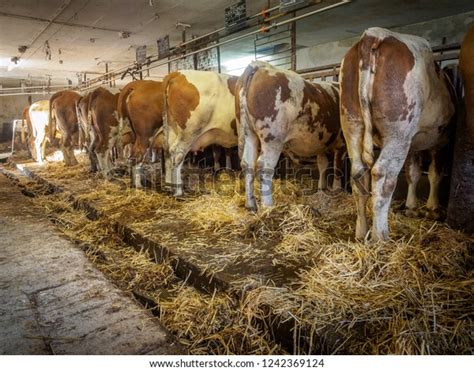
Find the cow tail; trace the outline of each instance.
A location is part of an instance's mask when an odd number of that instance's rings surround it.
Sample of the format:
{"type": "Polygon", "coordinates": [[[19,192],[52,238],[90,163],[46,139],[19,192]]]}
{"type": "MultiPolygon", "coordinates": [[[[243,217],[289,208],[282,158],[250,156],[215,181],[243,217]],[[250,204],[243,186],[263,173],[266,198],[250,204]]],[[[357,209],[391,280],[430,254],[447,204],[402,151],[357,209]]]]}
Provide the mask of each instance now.
{"type": "Polygon", "coordinates": [[[98,88],[94,90],[90,95],[88,103],[88,109],[87,122],[88,130],[91,130],[93,127],[93,120],[92,110],[93,104],[101,92],[98,90],[102,88],[98,88]]]}
{"type": "Polygon", "coordinates": [[[251,63],[245,70],[240,79],[240,89],[234,93],[239,95],[239,103],[240,107],[235,107],[240,110],[240,119],[239,142],[239,157],[242,158],[243,154],[245,132],[250,131],[250,114],[248,109],[247,94],[253,77],[258,70],[259,66],[255,63],[251,63]]]}
{"type": "MultiPolygon", "coordinates": [[[[174,72],[164,77],[162,88],[163,86],[163,101],[162,118],[163,136],[164,134],[163,146],[163,150],[166,155],[169,155],[169,145],[168,140],[170,127],[169,129],[170,114],[168,111],[168,94],[169,86],[174,76],[174,72]]],[[[151,140],[155,141],[155,137],[151,140]]]]}
{"type": "Polygon", "coordinates": [[[371,108],[371,102],[373,90],[373,85],[378,54],[378,49],[381,42],[378,41],[371,45],[369,56],[364,55],[363,58],[368,58],[367,68],[365,70],[363,67],[359,69],[359,97],[362,116],[364,123],[363,145],[362,158],[366,165],[370,168],[374,165],[373,134],[373,122],[371,108]]]}
{"type": "Polygon", "coordinates": [[[134,90],[134,88],[132,87],[128,87],[125,91],[121,92],[120,96],[119,97],[117,108],[119,123],[120,133],[124,134],[127,132],[124,126],[125,117],[126,118],[127,118],[130,125],[130,128],[133,132],[133,127],[131,124],[130,118],[128,114],[127,103],[127,101],[130,95],[134,90]]]}
{"type": "Polygon", "coordinates": [[[48,125],[48,135],[50,143],[53,143],[56,133],[56,121],[53,117],[53,104],[55,99],[59,97],[62,93],[62,91],[61,91],[52,95],[49,101],[48,125]]]}

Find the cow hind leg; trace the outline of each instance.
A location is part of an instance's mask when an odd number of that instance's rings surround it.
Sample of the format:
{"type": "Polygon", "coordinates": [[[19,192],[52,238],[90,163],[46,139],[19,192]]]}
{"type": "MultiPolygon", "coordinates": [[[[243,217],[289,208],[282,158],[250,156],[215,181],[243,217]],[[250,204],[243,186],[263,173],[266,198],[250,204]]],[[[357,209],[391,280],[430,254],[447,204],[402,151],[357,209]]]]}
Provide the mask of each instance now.
{"type": "Polygon", "coordinates": [[[425,216],[431,219],[440,220],[442,216],[439,200],[439,190],[440,184],[442,180],[443,160],[445,153],[442,151],[431,151],[431,162],[429,167],[428,176],[429,181],[430,185],[430,191],[426,206],[427,212],[426,210],[425,216]]]}
{"type": "Polygon", "coordinates": [[[184,187],[182,179],[182,168],[184,161],[184,159],[179,162],[180,163],[174,164],[173,163],[171,175],[172,173],[172,184],[173,194],[176,198],[177,197],[183,196],[184,192],[184,187]]]}
{"type": "Polygon", "coordinates": [[[232,163],[231,158],[232,152],[230,148],[226,148],[224,149],[225,153],[226,169],[231,170],[232,168],[232,163]]]}
{"type": "Polygon", "coordinates": [[[105,151],[97,152],[96,153],[97,158],[100,170],[101,170],[103,176],[107,179],[111,178],[110,177],[112,167],[111,164],[109,152],[106,149],[105,151]]]}
{"type": "Polygon", "coordinates": [[[352,192],[356,206],[357,215],[355,237],[359,240],[364,240],[368,233],[368,227],[366,206],[370,193],[370,172],[362,160],[361,145],[363,138],[363,123],[360,121],[348,121],[345,116],[341,116],[341,124],[346,125],[346,130],[345,134],[347,138],[347,147],[348,153],[351,163],[351,182],[352,192]]]}
{"type": "Polygon", "coordinates": [[[90,169],[91,173],[96,173],[98,170],[98,161],[95,150],[97,144],[95,136],[91,134],[91,142],[87,148],[87,150],[90,162],[90,169]]]}
{"type": "Polygon", "coordinates": [[[220,160],[221,149],[219,146],[215,145],[212,148],[214,164],[214,171],[217,172],[221,169],[220,164],[219,158],[220,160]]]}
{"type": "Polygon", "coordinates": [[[73,166],[78,164],[77,160],[75,157],[72,143],[73,139],[70,135],[66,134],[63,141],[62,142],[61,149],[63,153],[64,161],[66,166],[73,166]]]}
{"type": "Polygon", "coordinates": [[[241,163],[242,170],[244,177],[246,198],[245,205],[246,208],[252,211],[257,211],[257,206],[254,193],[254,183],[259,143],[257,136],[252,132],[247,132],[243,141],[241,163]]]}
{"type": "Polygon", "coordinates": [[[164,150],[163,151],[164,164],[165,180],[165,188],[169,190],[171,189],[172,179],[172,163],[170,153],[164,150]]]}
{"type": "Polygon", "coordinates": [[[261,197],[262,207],[269,207],[273,206],[273,178],[276,166],[278,162],[283,146],[276,143],[272,143],[272,146],[262,145],[262,149],[261,154],[257,162],[258,166],[258,170],[260,175],[261,197]]]}
{"type": "Polygon", "coordinates": [[[61,142],[61,151],[63,154],[63,160],[66,166],[70,166],[72,165],[71,160],[70,158],[68,149],[64,143],[64,138],[61,142]]]}
{"type": "Polygon", "coordinates": [[[342,190],[342,182],[344,162],[344,153],[345,153],[344,149],[338,149],[334,151],[333,170],[333,176],[332,191],[338,191],[342,190]]]}
{"type": "Polygon", "coordinates": [[[137,162],[135,158],[131,158],[130,161],[130,167],[131,183],[132,187],[137,188],[143,188],[145,185],[146,180],[145,178],[145,174],[142,161],[137,163],[137,162]]]}
{"type": "Polygon", "coordinates": [[[417,207],[418,205],[416,191],[417,185],[421,175],[421,159],[418,153],[414,153],[409,155],[405,163],[405,172],[406,178],[408,185],[408,190],[406,202],[406,207],[405,214],[410,217],[417,216],[417,207]]]}
{"type": "Polygon", "coordinates": [[[397,179],[405,161],[409,150],[410,140],[401,140],[397,139],[392,141],[387,141],[382,149],[380,154],[371,171],[372,179],[372,207],[373,215],[372,238],[374,241],[381,240],[387,240],[389,236],[388,216],[391,200],[397,183],[397,179]]]}
{"type": "Polygon", "coordinates": [[[326,190],[327,188],[327,171],[329,163],[326,152],[317,156],[317,163],[319,175],[318,184],[318,190],[326,190]]]}
{"type": "Polygon", "coordinates": [[[88,149],[88,153],[90,162],[91,169],[91,173],[96,173],[98,170],[98,160],[95,151],[88,149]]]}
{"type": "Polygon", "coordinates": [[[42,163],[44,162],[44,158],[42,149],[42,145],[45,140],[42,140],[38,137],[36,137],[34,143],[36,155],[36,160],[38,163],[42,163]]]}

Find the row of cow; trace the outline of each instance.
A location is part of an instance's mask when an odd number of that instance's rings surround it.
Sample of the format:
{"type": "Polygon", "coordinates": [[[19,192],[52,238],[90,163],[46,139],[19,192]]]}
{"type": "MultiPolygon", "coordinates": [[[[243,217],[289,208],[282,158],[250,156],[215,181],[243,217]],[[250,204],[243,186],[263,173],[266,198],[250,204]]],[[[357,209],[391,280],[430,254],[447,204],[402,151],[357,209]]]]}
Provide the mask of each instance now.
{"type": "Polygon", "coordinates": [[[272,206],[272,180],[279,157],[283,153],[296,162],[315,161],[320,173],[319,188],[326,188],[324,172],[328,166],[328,153],[333,153],[335,173],[332,188],[341,187],[340,171],[346,150],[351,160],[351,175],[357,208],[356,238],[363,239],[369,235],[365,204],[372,195],[373,224],[371,237],[376,240],[388,238],[388,211],[399,173],[405,163],[409,188],[406,206],[409,213],[417,207],[416,186],[421,174],[419,153],[426,150],[430,151],[432,159],[429,171],[430,193],[426,209],[436,212],[439,207],[438,192],[443,162],[440,153],[449,139],[451,123],[455,114],[455,94],[449,78],[437,65],[427,41],[419,37],[395,33],[381,28],[370,28],[346,55],[341,66],[340,84],[308,82],[295,72],[279,69],[264,62],[252,62],[240,77],[201,71],[180,71],[171,73],[162,81],[135,81],[125,86],[118,95],[100,87],[84,97],[73,91],[55,93],[50,100],[35,103],[29,109],[33,130],[40,134],[35,146],[38,159],[42,161],[46,129],[36,128],[37,116],[40,112],[52,139],[56,126],[61,134],[61,147],[66,165],[76,164],[73,149],[74,137],[87,148],[93,170],[101,170],[106,176],[112,168],[110,152],[113,148],[119,157],[124,146],[131,146],[130,157],[136,164],[143,163],[146,153],[162,148],[165,154],[166,183],[172,185],[175,195],[183,195],[181,169],[187,154],[214,145],[230,148],[238,145],[242,169],[245,176],[246,207],[252,210],[257,208],[253,185],[256,173],[260,176],[261,202],[264,207],[272,206]],[[378,157],[374,156],[374,146],[380,149],[378,157]]]}

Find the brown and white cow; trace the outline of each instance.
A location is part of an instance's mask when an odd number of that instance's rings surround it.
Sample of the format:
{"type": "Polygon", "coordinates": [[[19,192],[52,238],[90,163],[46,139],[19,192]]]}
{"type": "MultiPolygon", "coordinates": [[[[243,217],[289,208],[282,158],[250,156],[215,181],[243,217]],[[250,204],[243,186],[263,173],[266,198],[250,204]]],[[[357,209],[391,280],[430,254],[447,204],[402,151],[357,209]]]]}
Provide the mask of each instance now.
{"type": "Polygon", "coordinates": [[[465,102],[467,125],[469,135],[471,144],[474,144],[474,24],[465,36],[462,43],[459,62],[461,74],[463,78],[465,97],[465,102]]]}
{"type": "Polygon", "coordinates": [[[131,143],[130,157],[129,157],[132,167],[132,182],[137,186],[141,186],[142,179],[137,180],[137,176],[143,176],[143,171],[142,166],[147,154],[151,152],[152,158],[160,148],[156,148],[161,144],[159,136],[152,140],[156,132],[162,127],[163,119],[163,83],[149,80],[141,80],[128,83],[121,91],[118,100],[118,104],[117,111],[120,122],[122,142],[124,148],[127,144],[131,143]]]}
{"type": "Polygon", "coordinates": [[[77,116],[78,118],[81,136],[80,144],[84,146],[89,157],[91,169],[91,173],[95,173],[99,170],[98,167],[98,161],[97,156],[95,152],[95,147],[97,138],[92,128],[91,117],[89,113],[90,98],[92,93],[90,91],[78,101],[76,105],[77,116]]]}
{"type": "Polygon", "coordinates": [[[145,155],[149,149],[150,145],[150,140],[158,129],[162,126],[163,114],[163,86],[162,82],[146,80],[132,81],[122,89],[119,96],[117,109],[122,128],[122,135],[132,132],[133,142],[131,153],[131,157],[135,162],[139,163],[143,162],[145,155]]]}
{"type": "Polygon", "coordinates": [[[31,147],[32,156],[38,163],[43,163],[45,159],[45,149],[47,138],[47,134],[49,118],[49,100],[42,100],[32,104],[29,108],[27,122],[29,122],[29,131],[30,139],[33,145],[31,147]]]}
{"type": "MultiPolygon", "coordinates": [[[[279,69],[265,62],[258,61],[250,63],[237,83],[236,111],[239,124],[239,150],[242,167],[245,175],[246,207],[252,210],[257,208],[253,187],[256,169],[259,170],[261,183],[261,200],[264,207],[273,206],[272,189],[272,181],[275,167],[282,152],[287,153],[294,161],[307,160],[316,157],[320,174],[319,188],[326,188],[325,172],[328,164],[326,153],[334,151],[335,169],[341,169],[344,147],[339,118],[339,97],[337,88],[332,84],[320,83],[322,84],[310,83],[294,72],[279,69]]],[[[335,171],[334,188],[340,188],[340,173],[335,171]]]]}
{"type": "Polygon", "coordinates": [[[76,105],[81,97],[78,93],[71,90],[66,90],[55,93],[49,100],[49,115],[50,139],[52,140],[55,127],[53,120],[55,118],[61,137],[61,148],[66,166],[76,165],[77,161],[74,154],[74,142],[76,141],[79,134],[79,128],[78,119],[76,111],[76,105]]]}
{"type": "Polygon", "coordinates": [[[117,105],[119,94],[114,94],[102,87],[99,87],[90,94],[88,109],[88,115],[90,115],[91,125],[91,143],[90,150],[96,153],[99,169],[105,177],[109,177],[112,169],[111,154],[112,148],[115,146],[119,147],[119,153],[121,146],[121,142],[119,134],[119,123],[116,116],[117,105]]]}
{"type": "Polygon", "coordinates": [[[166,182],[173,185],[176,197],[183,194],[183,188],[181,174],[181,169],[187,153],[199,151],[213,144],[217,144],[225,148],[229,148],[237,145],[237,132],[235,114],[234,89],[237,77],[230,76],[208,71],[183,70],[183,71],[174,72],[165,77],[163,84],[165,108],[163,117],[165,138],[164,145],[169,155],[166,158],[166,182]]]}
{"type": "Polygon", "coordinates": [[[454,114],[455,108],[445,75],[436,65],[429,43],[420,37],[396,33],[382,28],[370,28],[364,33],[359,42],[348,51],[341,66],[341,123],[351,161],[351,175],[353,183],[353,191],[357,207],[356,238],[364,239],[368,232],[366,205],[369,195],[372,194],[372,209],[373,215],[372,240],[385,240],[389,237],[388,217],[389,207],[399,174],[406,160],[406,171],[409,187],[406,206],[409,211],[417,207],[416,186],[421,174],[418,156],[420,151],[427,150],[431,152],[432,160],[429,170],[430,193],[426,208],[434,211],[439,207],[438,189],[441,178],[439,151],[448,141],[447,128],[454,114]],[[378,158],[374,159],[374,142],[381,150],[378,158]]]}

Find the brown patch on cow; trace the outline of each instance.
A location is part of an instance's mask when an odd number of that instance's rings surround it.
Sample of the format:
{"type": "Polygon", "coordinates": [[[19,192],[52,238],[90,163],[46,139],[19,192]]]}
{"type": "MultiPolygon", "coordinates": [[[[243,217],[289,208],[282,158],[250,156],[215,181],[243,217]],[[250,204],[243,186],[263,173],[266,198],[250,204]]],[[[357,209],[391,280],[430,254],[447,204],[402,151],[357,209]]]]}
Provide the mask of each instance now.
{"type": "Polygon", "coordinates": [[[342,176],[343,169],[344,165],[344,158],[345,150],[341,149],[338,150],[334,152],[334,164],[335,170],[334,168],[335,174],[335,176],[340,175],[338,176],[342,176]],[[338,173],[339,171],[339,175],[338,173]]]}
{"type": "Polygon", "coordinates": [[[264,139],[265,142],[267,143],[274,140],[275,139],[277,138],[273,135],[274,134],[269,133],[268,134],[264,139]]]}
{"type": "MultiPolygon", "coordinates": [[[[76,107],[77,102],[79,101],[81,97],[78,93],[71,90],[66,90],[55,93],[50,99],[50,112],[54,111],[54,115],[56,119],[57,126],[61,134],[61,138],[62,145],[66,148],[70,148],[73,144],[73,138],[78,132],[79,128],[76,107]]],[[[54,135],[52,133],[55,129],[53,124],[51,122],[50,129],[50,140],[54,139],[54,135]]]]}
{"type": "Polygon", "coordinates": [[[166,97],[167,107],[167,111],[170,118],[172,118],[169,123],[170,125],[175,121],[182,129],[186,129],[186,124],[190,117],[192,112],[196,109],[200,101],[200,95],[198,89],[191,83],[187,79],[181,72],[173,72],[164,79],[164,89],[166,97]]]}
{"type": "Polygon", "coordinates": [[[376,126],[373,126],[373,136],[376,141],[381,141],[382,139],[380,132],[376,126]]]}
{"type": "Polygon", "coordinates": [[[239,93],[242,88],[242,78],[238,78],[238,79],[234,88],[235,96],[235,110],[236,118],[240,123],[241,118],[240,105],[240,93],[239,93]]]}
{"type": "Polygon", "coordinates": [[[459,59],[459,67],[461,75],[463,79],[465,95],[466,123],[467,130],[470,140],[470,144],[474,146],[474,66],[473,62],[474,58],[474,25],[472,25],[465,36],[462,44],[459,59]]]}
{"type": "MultiPolygon", "coordinates": [[[[337,136],[340,131],[340,121],[338,95],[337,94],[335,100],[332,95],[319,84],[315,84],[305,81],[305,85],[303,91],[303,97],[300,110],[299,117],[307,116],[307,121],[308,129],[312,134],[318,129],[324,127],[331,135],[335,134],[337,136]],[[312,104],[318,106],[318,113],[313,117],[311,107],[312,104]]],[[[319,132],[319,140],[322,141],[324,137],[324,132],[319,132]]]]}
{"type": "MultiPolygon", "coordinates": [[[[393,122],[407,119],[414,108],[414,104],[409,105],[407,97],[404,91],[404,86],[408,73],[413,69],[415,62],[414,56],[408,48],[406,44],[393,37],[388,37],[381,42],[377,53],[377,69],[374,76],[372,106],[374,116],[379,117],[383,117],[393,122]]],[[[365,45],[365,40],[362,40],[362,44],[365,45]]],[[[364,54],[363,59],[368,59],[364,54]]],[[[360,50],[364,53],[364,47],[360,50]]],[[[369,51],[365,50],[366,54],[369,51]]]]}
{"type": "Polygon", "coordinates": [[[275,107],[276,98],[279,92],[281,92],[281,102],[287,101],[290,97],[291,93],[288,80],[285,74],[279,72],[274,75],[270,75],[264,68],[258,68],[253,71],[254,72],[253,79],[250,75],[251,80],[251,84],[248,86],[247,95],[248,108],[251,115],[258,120],[263,120],[266,118],[275,119],[278,113],[279,107],[275,107]]]}
{"type": "Polygon", "coordinates": [[[101,86],[92,92],[89,99],[89,109],[92,119],[92,127],[97,139],[96,138],[95,151],[98,153],[104,153],[109,150],[109,135],[112,127],[118,126],[118,122],[114,113],[117,108],[118,94],[114,94],[101,86]]]}
{"type": "Polygon", "coordinates": [[[359,98],[359,92],[358,88],[359,84],[359,42],[352,47],[345,56],[342,68],[341,92],[340,101],[341,99],[341,112],[350,117],[362,119],[359,98]]]}
{"type": "Polygon", "coordinates": [[[237,135],[238,137],[238,132],[236,123],[236,119],[234,119],[232,120],[230,125],[236,137],[237,135]]]}
{"type": "Polygon", "coordinates": [[[390,198],[393,193],[395,189],[397,183],[397,179],[396,177],[394,178],[386,179],[384,183],[383,183],[381,195],[382,198],[385,199],[390,198]]]}
{"type": "Polygon", "coordinates": [[[238,79],[238,77],[234,76],[232,76],[228,78],[227,82],[227,86],[231,94],[235,96],[236,91],[235,90],[238,79]]]}

